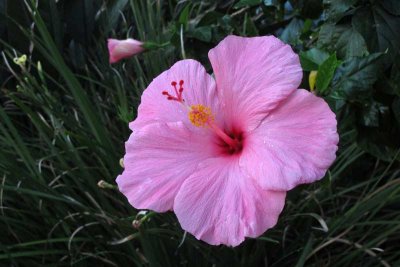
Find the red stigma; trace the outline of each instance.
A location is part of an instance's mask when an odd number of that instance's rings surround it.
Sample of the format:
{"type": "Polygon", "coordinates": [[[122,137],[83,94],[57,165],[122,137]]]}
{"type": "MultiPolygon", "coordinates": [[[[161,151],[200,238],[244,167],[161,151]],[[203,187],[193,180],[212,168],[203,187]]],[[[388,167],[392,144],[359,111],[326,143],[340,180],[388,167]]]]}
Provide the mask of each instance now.
{"type": "Polygon", "coordinates": [[[184,82],[185,81],[181,80],[180,79],[179,86],[180,84],[179,93],[182,93],[183,89],[183,86],[184,82]]]}
{"type": "Polygon", "coordinates": [[[184,82],[185,81],[181,80],[179,82],[179,90],[177,87],[177,83],[176,81],[172,81],[171,84],[175,92],[175,96],[171,95],[168,91],[162,91],[162,95],[165,95],[167,98],[167,100],[172,100],[177,101],[183,103],[184,101],[183,97],[182,99],[183,86],[184,82]]]}

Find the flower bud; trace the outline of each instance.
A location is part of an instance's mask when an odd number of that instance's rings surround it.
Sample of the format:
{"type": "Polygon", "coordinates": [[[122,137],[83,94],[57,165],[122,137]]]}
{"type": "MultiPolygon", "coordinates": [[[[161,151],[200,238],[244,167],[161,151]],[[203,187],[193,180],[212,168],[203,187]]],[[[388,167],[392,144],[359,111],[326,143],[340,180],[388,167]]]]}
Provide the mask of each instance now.
{"type": "Polygon", "coordinates": [[[316,84],[316,80],[318,72],[314,70],[310,72],[309,77],[309,84],[311,92],[315,91],[314,90],[315,84],[316,84]]]}
{"type": "Polygon", "coordinates": [[[115,63],[124,58],[130,57],[134,55],[138,54],[144,51],[143,43],[137,40],[129,38],[130,39],[122,40],[112,39],[108,39],[109,63],[115,63]]]}
{"type": "Polygon", "coordinates": [[[101,180],[97,183],[97,185],[98,187],[104,189],[117,189],[117,187],[116,186],[106,182],[107,181],[101,180]]]}
{"type": "Polygon", "coordinates": [[[27,61],[27,57],[24,53],[21,57],[17,57],[13,59],[14,63],[20,66],[22,68],[20,69],[25,69],[26,61],[27,61]]]}

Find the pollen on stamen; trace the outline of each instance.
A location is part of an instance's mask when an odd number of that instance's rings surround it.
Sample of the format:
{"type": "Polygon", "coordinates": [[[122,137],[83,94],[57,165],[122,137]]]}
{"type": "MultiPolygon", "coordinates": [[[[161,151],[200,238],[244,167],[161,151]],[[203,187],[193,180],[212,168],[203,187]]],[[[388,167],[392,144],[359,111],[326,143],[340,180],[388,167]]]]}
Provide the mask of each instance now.
{"type": "Polygon", "coordinates": [[[192,124],[197,127],[203,127],[210,123],[214,120],[214,117],[210,108],[199,104],[198,105],[194,105],[190,106],[190,110],[188,114],[189,119],[192,124]]]}

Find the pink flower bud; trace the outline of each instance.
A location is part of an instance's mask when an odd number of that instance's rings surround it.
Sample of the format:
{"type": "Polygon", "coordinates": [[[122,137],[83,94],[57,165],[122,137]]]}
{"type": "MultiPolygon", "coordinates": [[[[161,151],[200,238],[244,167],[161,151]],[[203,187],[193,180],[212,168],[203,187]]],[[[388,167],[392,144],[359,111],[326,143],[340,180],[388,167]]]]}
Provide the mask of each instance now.
{"type": "Polygon", "coordinates": [[[108,39],[109,61],[111,63],[115,63],[124,58],[126,58],[140,53],[144,51],[145,50],[143,47],[143,43],[139,41],[134,39],[129,38],[125,40],[109,39],[108,39]]]}

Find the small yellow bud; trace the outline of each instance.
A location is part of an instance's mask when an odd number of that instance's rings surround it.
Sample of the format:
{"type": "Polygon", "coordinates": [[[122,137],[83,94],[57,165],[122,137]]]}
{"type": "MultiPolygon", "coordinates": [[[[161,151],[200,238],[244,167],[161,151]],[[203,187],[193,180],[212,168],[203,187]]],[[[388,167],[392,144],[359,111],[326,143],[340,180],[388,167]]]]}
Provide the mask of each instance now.
{"type": "Polygon", "coordinates": [[[25,68],[26,60],[27,60],[27,56],[25,54],[20,57],[17,57],[13,59],[14,63],[18,65],[22,68],[25,68]]]}
{"type": "Polygon", "coordinates": [[[317,73],[319,72],[314,70],[310,72],[309,77],[309,84],[311,92],[315,91],[314,90],[314,88],[316,83],[317,73]]]}
{"type": "Polygon", "coordinates": [[[110,184],[103,180],[100,180],[97,184],[98,187],[104,189],[116,189],[118,188],[114,185],[110,184]]]}
{"type": "Polygon", "coordinates": [[[40,61],[37,62],[37,66],[38,72],[40,72],[41,74],[42,70],[42,66],[40,61]]]}

